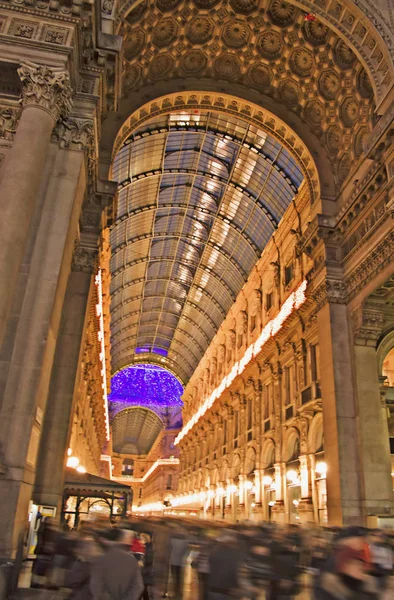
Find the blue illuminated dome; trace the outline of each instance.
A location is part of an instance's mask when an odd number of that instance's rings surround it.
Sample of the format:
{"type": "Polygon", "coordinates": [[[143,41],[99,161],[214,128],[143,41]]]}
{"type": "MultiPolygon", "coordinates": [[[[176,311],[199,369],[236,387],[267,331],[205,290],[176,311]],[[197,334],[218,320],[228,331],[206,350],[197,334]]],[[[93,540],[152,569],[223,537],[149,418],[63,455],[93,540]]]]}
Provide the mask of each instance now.
{"type": "Polygon", "coordinates": [[[159,366],[148,364],[139,364],[122,369],[111,378],[111,392],[108,399],[113,403],[124,402],[130,405],[139,406],[182,406],[183,404],[181,397],[183,393],[183,387],[177,378],[167,370],[159,366]]]}

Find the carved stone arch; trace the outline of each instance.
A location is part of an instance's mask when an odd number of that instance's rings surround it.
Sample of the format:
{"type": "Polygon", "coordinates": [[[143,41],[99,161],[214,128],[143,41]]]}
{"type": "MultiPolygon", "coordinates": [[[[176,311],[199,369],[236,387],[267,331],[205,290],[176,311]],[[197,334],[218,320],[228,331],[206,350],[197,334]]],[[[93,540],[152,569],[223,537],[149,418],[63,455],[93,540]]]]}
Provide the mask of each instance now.
{"type": "Polygon", "coordinates": [[[275,443],[273,439],[269,438],[264,441],[262,445],[261,454],[261,468],[265,469],[274,465],[275,459],[275,443]]]}
{"type": "MultiPolygon", "coordinates": [[[[349,45],[371,77],[373,81],[374,92],[377,105],[383,100],[385,92],[384,82],[393,78],[393,65],[394,49],[393,38],[387,16],[382,14],[373,0],[329,0],[319,3],[308,0],[291,0],[288,4],[291,13],[291,4],[299,8],[301,13],[315,13],[317,22],[310,21],[305,24],[320,28],[315,34],[317,42],[322,35],[321,28],[328,28],[349,45]]],[[[126,20],[130,21],[130,13],[133,12],[133,17],[137,22],[148,11],[147,3],[142,0],[128,0],[111,12],[115,18],[115,31],[119,34],[126,20]]],[[[289,15],[275,9],[275,3],[271,2],[267,11],[271,19],[276,25],[288,26],[294,18],[290,15],[290,22],[286,21],[289,15]]],[[[224,35],[224,40],[230,48],[235,35],[238,41],[244,43],[248,41],[247,28],[241,27],[236,32],[232,31],[230,35],[224,35]],[[243,35],[244,39],[239,38],[243,35]]],[[[201,67],[204,54],[200,53],[198,61],[196,56],[193,63],[189,63],[190,74],[201,67]]],[[[168,10],[175,8],[178,3],[170,0],[163,0],[160,9],[165,11],[164,7],[168,5],[168,10]]],[[[261,84],[268,85],[270,76],[265,75],[265,79],[260,75],[261,84]]],[[[256,8],[251,2],[248,8],[248,14],[256,8]]],[[[227,73],[231,76],[236,66],[230,65],[233,71],[227,73]]],[[[207,19],[206,28],[212,27],[207,19]]],[[[166,35],[171,37],[170,27],[166,35]]],[[[166,11],[162,18],[169,17],[166,11]]],[[[168,38],[168,43],[172,43],[172,39],[168,38]]]]}
{"type": "Polygon", "coordinates": [[[200,81],[195,84],[198,91],[204,83],[205,92],[179,92],[179,81],[169,81],[155,89],[156,85],[150,86],[149,96],[155,99],[148,102],[140,102],[145,94],[135,94],[121,102],[117,113],[109,113],[103,124],[100,148],[100,177],[110,177],[112,161],[117,152],[129,135],[147,121],[160,115],[187,109],[212,109],[232,115],[236,115],[260,128],[264,129],[279,140],[296,159],[303,171],[310,196],[316,210],[322,210],[320,197],[335,198],[335,189],[331,164],[326,151],[314,135],[310,134],[303,123],[297,120],[297,115],[292,115],[292,126],[285,125],[288,118],[287,110],[279,116],[278,104],[265,102],[255,94],[249,94],[250,90],[240,86],[223,84],[227,93],[216,93],[209,90],[216,86],[210,80],[200,81]],[[169,92],[163,96],[163,90],[169,92]],[[263,109],[263,104],[268,106],[263,109]]]}
{"type": "MultiPolygon", "coordinates": [[[[309,190],[312,204],[316,202],[320,195],[320,178],[325,176],[318,167],[319,157],[318,152],[325,156],[325,151],[320,145],[316,146],[311,139],[306,142],[296,132],[294,128],[286,124],[288,112],[284,111],[282,116],[277,116],[278,108],[273,102],[271,107],[263,108],[259,103],[257,98],[250,101],[247,97],[247,90],[240,86],[230,86],[227,93],[218,93],[209,91],[202,91],[173,92],[170,87],[180,90],[178,86],[171,86],[171,80],[165,84],[169,89],[167,95],[156,95],[154,100],[142,104],[134,99],[126,104],[124,108],[122,102],[116,115],[116,122],[111,132],[107,131],[112,120],[111,114],[103,124],[102,137],[102,145],[106,145],[105,154],[110,150],[109,165],[128,137],[142,125],[160,115],[192,108],[204,110],[210,109],[230,115],[235,115],[260,128],[265,129],[279,141],[296,159],[303,171],[309,190]],[[123,124],[119,129],[119,121],[124,118],[123,124]],[[234,94],[239,90],[239,96],[234,94]]],[[[329,184],[325,181],[323,193],[335,193],[329,184]]],[[[212,82],[207,81],[207,90],[212,89],[212,82]]],[[[201,82],[196,89],[201,88],[201,82]]]]}
{"type": "Polygon", "coordinates": [[[308,435],[308,451],[313,454],[319,451],[323,446],[324,441],[323,426],[323,413],[319,411],[313,418],[310,425],[308,435]]]}
{"type": "Polygon", "coordinates": [[[283,460],[286,462],[293,460],[299,455],[300,441],[300,432],[294,427],[290,427],[286,432],[283,439],[283,460]]]}
{"type": "Polygon", "coordinates": [[[249,475],[254,472],[257,466],[257,460],[258,454],[256,448],[252,446],[249,446],[246,451],[245,455],[244,464],[244,473],[246,476],[249,475]]]}
{"type": "Polygon", "coordinates": [[[241,457],[239,453],[235,453],[232,458],[230,468],[230,475],[231,479],[233,479],[238,478],[242,471],[242,462],[241,457]]]}
{"type": "Polygon", "coordinates": [[[377,358],[378,374],[382,376],[383,364],[385,359],[387,355],[394,346],[394,329],[385,334],[379,343],[377,349],[377,358]]]}

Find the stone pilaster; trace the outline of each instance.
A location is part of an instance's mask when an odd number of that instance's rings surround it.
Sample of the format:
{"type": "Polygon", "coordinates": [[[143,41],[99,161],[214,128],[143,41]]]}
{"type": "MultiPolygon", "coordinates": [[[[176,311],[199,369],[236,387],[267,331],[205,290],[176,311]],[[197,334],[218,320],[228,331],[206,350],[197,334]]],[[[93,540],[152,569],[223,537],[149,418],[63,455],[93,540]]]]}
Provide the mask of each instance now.
{"type": "Polygon", "coordinates": [[[353,346],[356,381],[357,407],[359,418],[359,442],[362,463],[363,507],[365,517],[369,515],[390,514],[394,511],[391,470],[391,460],[387,419],[382,412],[380,386],[376,356],[376,345],[382,333],[384,324],[383,306],[376,302],[367,301],[352,312],[352,319],[354,347],[353,346]]]}
{"type": "Polygon", "coordinates": [[[20,265],[22,260],[31,220],[36,204],[53,128],[59,117],[68,113],[71,107],[71,89],[67,72],[63,70],[25,62],[18,71],[23,85],[22,104],[22,112],[11,149],[7,154],[2,170],[2,176],[0,184],[0,210],[2,217],[0,224],[0,286],[3,291],[0,297],[0,345],[3,339],[13,295],[16,287],[20,265]]]}

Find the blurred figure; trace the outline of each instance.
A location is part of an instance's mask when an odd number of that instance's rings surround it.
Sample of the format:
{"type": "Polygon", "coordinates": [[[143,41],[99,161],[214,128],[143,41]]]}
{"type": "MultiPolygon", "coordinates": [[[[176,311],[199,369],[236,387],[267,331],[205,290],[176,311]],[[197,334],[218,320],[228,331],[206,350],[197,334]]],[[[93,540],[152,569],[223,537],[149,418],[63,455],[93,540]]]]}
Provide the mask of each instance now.
{"type": "Polygon", "coordinates": [[[300,581],[301,570],[300,567],[300,549],[296,544],[299,540],[299,536],[289,535],[283,530],[274,530],[274,538],[271,547],[271,554],[272,574],[269,592],[267,596],[267,600],[290,600],[299,593],[301,588],[300,581]]]}
{"type": "Polygon", "coordinates": [[[371,573],[374,577],[380,590],[384,590],[388,587],[389,579],[393,571],[393,552],[388,538],[384,532],[379,530],[373,530],[368,537],[371,554],[371,565],[372,563],[371,573]]]}
{"type": "Polygon", "coordinates": [[[144,590],[140,600],[152,600],[154,596],[154,592],[153,588],[154,584],[154,573],[153,560],[154,562],[153,550],[152,537],[148,534],[141,534],[141,541],[144,546],[144,555],[142,569],[142,574],[144,590]]]}
{"type": "Polygon", "coordinates": [[[182,599],[183,595],[184,570],[189,549],[189,544],[183,532],[177,529],[170,540],[170,570],[172,579],[174,598],[178,600],[182,599]]]}
{"type": "Polygon", "coordinates": [[[72,592],[70,596],[70,600],[90,600],[91,596],[90,591],[90,580],[92,572],[92,565],[96,559],[103,555],[104,550],[100,544],[95,540],[93,536],[86,535],[76,542],[75,547],[75,560],[71,568],[66,574],[64,583],[65,587],[71,588],[72,592]]]}
{"type": "Polygon", "coordinates": [[[239,573],[241,565],[241,555],[236,543],[236,535],[230,530],[226,530],[221,533],[217,539],[217,543],[212,548],[209,557],[209,572],[207,580],[208,588],[208,600],[227,600],[233,598],[239,589],[239,573]]]}
{"type": "Polygon", "coordinates": [[[129,551],[132,540],[131,538],[132,532],[128,530],[119,530],[118,539],[113,542],[107,542],[107,547],[105,552],[98,558],[93,561],[91,565],[91,574],[89,587],[91,600],[105,600],[109,599],[120,600],[139,600],[144,590],[144,588],[140,566],[134,557],[129,551]]]}
{"type": "Polygon", "coordinates": [[[332,568],[322,573],[314,596],[315,600],[382,600],[383,596],[379,592],[376,582],[369,573],[372,567],[369,548],[365,534],[356,528],[351,528],[347,531],[341,532],[335,546],[333,554],[332,568]]]}
{"type": "Polygon", "coordinates": [[[198,543],[196,554],[191,566],[196,570],[198,578],[199,590],[199,600],[208,600],[208,577],[210,570],[209,564],[210,548],[209,539],[202,533],[198,543]]]}
{"type": "Polygon", "coordinates": [[[245,558],[240,577],[241,588],[248,600],[259,600],[262,596],[263,592],[267,589],[272,577],[272,562],[271,551],[267,543],[258,538],[250,541],[250,548],[245,558]]]}

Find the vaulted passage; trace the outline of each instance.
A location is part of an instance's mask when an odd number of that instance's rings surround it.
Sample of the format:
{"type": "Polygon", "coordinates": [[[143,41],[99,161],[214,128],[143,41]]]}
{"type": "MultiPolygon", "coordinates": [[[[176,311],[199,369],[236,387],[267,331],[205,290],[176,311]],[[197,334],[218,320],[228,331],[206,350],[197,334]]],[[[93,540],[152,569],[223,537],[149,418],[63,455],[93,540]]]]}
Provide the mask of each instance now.
{"type": "Polygon", "coordinates": [[[113,176],[119,183],[117,218],[111,232],[111,298],[112,364],[114,371],[138,361],[156,362],[173,370],[184,383],[189,379],[210,343],[303,181],[303,174],[295,159],[273,136],[244,120],[213,111],[190,110],[161,116],[141,127],[127,140],[115,158],[113,176]]]}

